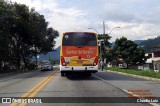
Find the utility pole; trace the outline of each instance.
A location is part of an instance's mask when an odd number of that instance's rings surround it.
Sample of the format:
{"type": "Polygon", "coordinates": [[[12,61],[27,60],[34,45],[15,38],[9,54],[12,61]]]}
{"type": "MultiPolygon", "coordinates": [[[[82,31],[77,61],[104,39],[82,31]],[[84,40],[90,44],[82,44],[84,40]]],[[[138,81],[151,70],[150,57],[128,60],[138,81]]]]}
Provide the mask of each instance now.
{"type": "Polygon", "coordinates": [[[103,34],[105,37],[105,22],[103,20],[103,34]]]}
{"type": "MultiPolygon", "coordinates": [[[[104,40],[103,45],[104,45],[103,48],[105,45],[105,22],[103,20],[103,42],[104,40]]],[[[102,60],[104,63],[103,59],[104,61],[103,56],[104,52],[103,50],[102,52],[102,60]]],[[[104,48],[102,49],[104,50],[104,48]]]]}
{"type": "Polygon", "coordinates": [[[105,51],[102,51],[104,50],[105,42],[105,22],[103,20],[103,36],[102,34],[103,38],[102,36],[104,42],[103,43],[103,49],[102,48],[102,43],[101,44],[101,49],[102,49],[101,53],[101,66],[103,72],[104,66],[104,56],[103,58],[104,54],[103,56],[104,52],[105,51]]]}

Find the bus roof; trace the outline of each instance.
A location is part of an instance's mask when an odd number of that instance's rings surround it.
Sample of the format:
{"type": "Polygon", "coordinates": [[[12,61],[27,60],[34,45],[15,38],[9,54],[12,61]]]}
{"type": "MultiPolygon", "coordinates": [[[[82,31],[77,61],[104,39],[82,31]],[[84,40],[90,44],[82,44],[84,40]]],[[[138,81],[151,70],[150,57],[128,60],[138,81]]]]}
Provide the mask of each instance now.
{"type": "Polygon", "coordinates": [[[92,34],[96,34],[98,33],[90,32],[66,32],[62,34],[68,34],[75,33],[79,33],[92,34]]]}

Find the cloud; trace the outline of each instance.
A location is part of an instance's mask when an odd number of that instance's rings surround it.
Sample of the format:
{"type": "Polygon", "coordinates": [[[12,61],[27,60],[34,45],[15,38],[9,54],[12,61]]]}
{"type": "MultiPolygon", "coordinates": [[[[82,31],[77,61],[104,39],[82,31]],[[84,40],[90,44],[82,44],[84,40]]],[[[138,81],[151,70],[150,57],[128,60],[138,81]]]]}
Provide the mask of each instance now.
{"type": "MultiPolygon", "coordinates": [[[[60,3],[62,3],[66,1],[64,0],[60,2],[57,0],[44,0],[46,1],[38,0],[28,0],[24,1],[20,0],[13,0],[11,1],[15,1],[19,3],[29,5],[30,8],[34,7],[36,11],[37,11],[44,15],[46,19],[49,23],[49,26],[53,26],[52,27],[60,32],[60,34],[61,36],[63,32],[70,31],[83,31],[88,28],[89,27],[87,27],[89,23],[88,22],[85,18],[86,13],[83,11],[72,6],[68,8],[64,8],[60,3]]],[[[56,48],[59,44],[60,38],[57,38],[56,41],[57,41],[56,46],[56,48]]]]}
{"type": "MultiPolygon", "coordinates": [[[[50,23],[49,26],[51,26],[60,32],[60,34],[67,31],[95,31],[87,28],[91,27],[94,28],[100,33],[103,33],[103,21],[105,21],[106,31],[106,33],[109,33],[114,27],[118,27],[118,26],[122,27],[120,29],[116,29],[111,33],[112,39],[112,41],[122,36],[126,36],[129,39],[135,40],[138,39],[146,39],[150,37],[155,37],[156,33],[158,36],[160,33],[159,29],[160,25],[160,5],[160,1],[158,0],[104,0],[83,0],[85,1],[79,0],[13,0],[11,1],[16,1],[19,3],[23,3],[27,5],[31,8],[31,7],[35,7],[36,11],[40,12],[40,14],[43,14],[48,22],[50,23]]],[[[56,48],[59,43],[60,38],[57,38],[57,43],[56,48]]]]}
{"type": "MultiPolygon", "coordinates": [[[[149,1],[141,0],[120,0],[122,1],[114,0],[108,0],[106,1],[104,0],[104,4],[102,7],[103,10],[101,16],[100,16],[106,23],[106,27],[108,32],[114,28],[115,27],[119,26],[121,27],[120,29],[116,29],[111,33],[112,39],[113,42],[115,39],[120,37],[123,36],[128,37],[126,38],[134,40],[141,39],[145,39],[153,37],[160,35],[159,26],[160,28],[160,16],[158,15],[160,11],[160,6],[159,8],[160,2],[156,0],[147,0],[149,1]]],[[[100,28],[99,29],[100,31],[100,28]]]]}

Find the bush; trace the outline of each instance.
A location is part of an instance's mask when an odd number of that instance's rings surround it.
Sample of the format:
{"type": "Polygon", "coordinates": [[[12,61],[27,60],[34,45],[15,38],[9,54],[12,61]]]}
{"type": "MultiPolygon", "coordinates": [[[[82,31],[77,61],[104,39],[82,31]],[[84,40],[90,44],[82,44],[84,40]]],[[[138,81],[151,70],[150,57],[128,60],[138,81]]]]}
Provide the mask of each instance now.
{"type": "Polygon", "coordinates": [[[36,69],[36,64],[32,63],[31,62],[28,66],[28,69],[31,70],[36,69]]]}

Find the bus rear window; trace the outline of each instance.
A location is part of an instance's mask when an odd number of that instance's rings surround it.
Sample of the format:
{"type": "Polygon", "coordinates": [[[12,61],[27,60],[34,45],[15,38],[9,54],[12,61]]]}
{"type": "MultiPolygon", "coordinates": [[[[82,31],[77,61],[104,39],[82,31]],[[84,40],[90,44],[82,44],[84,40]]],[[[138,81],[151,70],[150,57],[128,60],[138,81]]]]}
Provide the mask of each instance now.
{"type": "Polygon", "coordinates": [[[62,46],[97,46],[97,42],[96,35],[91,33],[68,33],[64,35],[63,38],[62,42],[62,46]]]}

